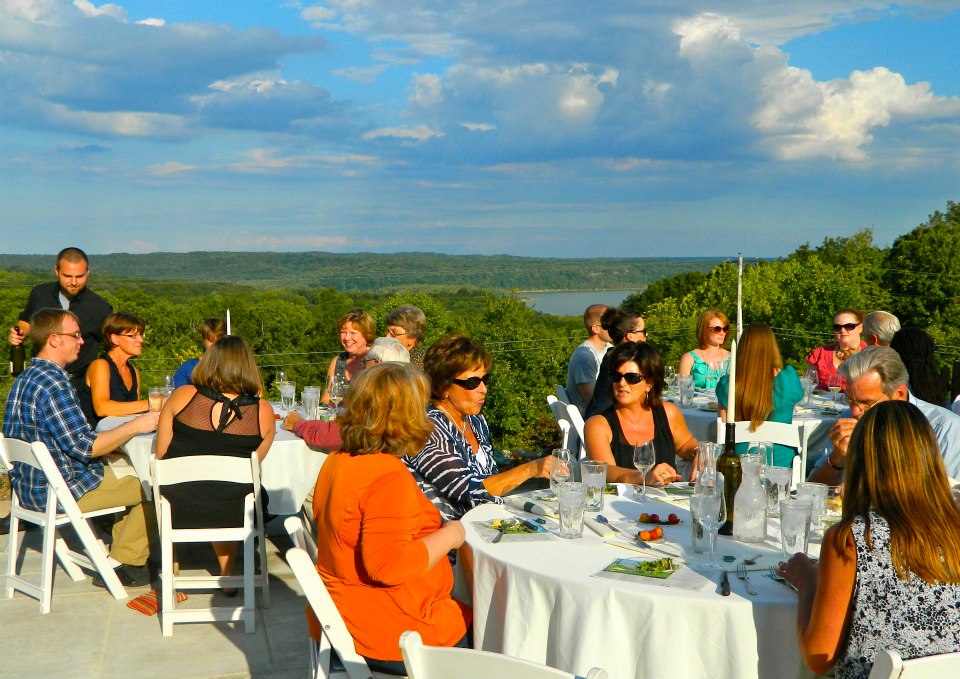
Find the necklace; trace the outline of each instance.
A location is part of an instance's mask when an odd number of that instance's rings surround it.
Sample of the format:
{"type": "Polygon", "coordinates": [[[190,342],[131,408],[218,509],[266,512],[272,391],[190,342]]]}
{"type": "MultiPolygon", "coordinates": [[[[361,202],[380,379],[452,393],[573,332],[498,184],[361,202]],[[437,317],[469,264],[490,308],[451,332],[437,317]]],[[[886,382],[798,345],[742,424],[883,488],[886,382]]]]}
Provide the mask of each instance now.
{"type": "Polygon", "coordinates": [[[465,434],[467,426],[467,422],[465,418],[462,418],[462,424],[458,425],[455,417],[441,402],[437,402],[436,405],[454,425],[465,439],[465,434]]]}

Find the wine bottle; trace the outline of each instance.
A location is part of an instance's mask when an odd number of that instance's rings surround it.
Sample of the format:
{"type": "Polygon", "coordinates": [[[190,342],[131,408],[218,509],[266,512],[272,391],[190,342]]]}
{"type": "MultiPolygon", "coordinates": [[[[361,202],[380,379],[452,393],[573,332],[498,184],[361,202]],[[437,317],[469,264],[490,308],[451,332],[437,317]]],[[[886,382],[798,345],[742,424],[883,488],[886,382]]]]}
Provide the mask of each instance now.
{"type": "MultiPolygon", "coordinates": [[[[17,345],[11,345],[9,353],[10,359],[10,370],[12,375],[16,376],[23,372],[26,358],[25,352],[25,348],[22,341],[17,345]]],[[[18,335],[22,335],[18,327],[14,329],[18,335]]]]}
{"type": "Polygon", "coordinates": [[[735,447],[736,443],[735,423],[729,421],[725,426],[725,440],[723,452],[717,460],[717,470],[724,478],[723,490],[727,509],[727,520],[719,530],[719,534],[731,536],[733,532],[734,508],[735,510],[734,500],[742,478],[742,471],[739,457],[736,453],[735,447]]]}

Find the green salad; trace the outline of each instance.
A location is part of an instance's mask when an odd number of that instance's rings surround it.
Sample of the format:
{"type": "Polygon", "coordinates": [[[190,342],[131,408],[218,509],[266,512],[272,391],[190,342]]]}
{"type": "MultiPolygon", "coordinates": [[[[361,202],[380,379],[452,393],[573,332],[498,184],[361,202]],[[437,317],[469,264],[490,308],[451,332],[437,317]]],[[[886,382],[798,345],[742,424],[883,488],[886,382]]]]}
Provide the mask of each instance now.
{"type": "Polygon", "coordinates": [[[611,572],[659,578],[666,578],[678,568],[670,557],[661,559],[642,561],[631,559],[619,559],[608,566],[606,570],[611,572]]]}
{"type": "Polygon", "coordinates": [[[502,525],[506,525],[504,532],[506,534],[526,534],[539,532],[534,525],[521,521],[510,519],[492,521],[490,525],[496,530],[500,530],[502,525]]]}

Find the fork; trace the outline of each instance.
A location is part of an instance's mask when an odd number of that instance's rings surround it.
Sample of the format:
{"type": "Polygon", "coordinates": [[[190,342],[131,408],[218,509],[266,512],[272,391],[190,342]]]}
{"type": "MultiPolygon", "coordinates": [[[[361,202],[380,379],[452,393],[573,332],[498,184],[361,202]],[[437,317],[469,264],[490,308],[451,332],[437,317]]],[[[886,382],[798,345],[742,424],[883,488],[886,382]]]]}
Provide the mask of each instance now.
{"type": "Polygon", "coordinates": [[[797,590],[795,586],[784,578],[779,574],[774,566],[770,566],[769,571],[772,578],[773,579],[778,582],[785,585],[796,592],[797,590]]]}
{"type": "Polygon", "coordinates": [[[736,577],[745,583],[746,590],[749,595],[756,595],[757,591],[752,586],[749,579],[749,576],[743,563],[738,563],[736,569],[736,577]]]}

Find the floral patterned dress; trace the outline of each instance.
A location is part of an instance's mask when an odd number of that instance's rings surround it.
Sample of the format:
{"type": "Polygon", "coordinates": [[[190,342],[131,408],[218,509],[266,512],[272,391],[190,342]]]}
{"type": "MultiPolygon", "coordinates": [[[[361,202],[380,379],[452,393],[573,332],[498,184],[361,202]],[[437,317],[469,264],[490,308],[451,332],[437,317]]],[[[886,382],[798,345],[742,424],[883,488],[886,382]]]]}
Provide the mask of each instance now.
{"type": "Polygon", "coordinates": [[[929,584],[912,574],[909,580],[901,580],[894,569],[890,549],[890,530],[886,520],[871,510],[870,515],[870,533],[872,549],[865,539],[866,523],[863,517],[856,518],[851,527],[856,546],[857,566],[853,610],[847,644],[836,666],[836,679],[865,679],[869,676],[875,657],[885,649],[896,649],[904,659],[960,651],[960,585],[929,584]]]}

